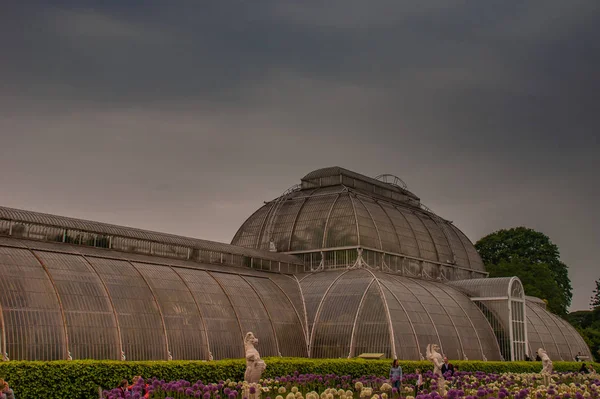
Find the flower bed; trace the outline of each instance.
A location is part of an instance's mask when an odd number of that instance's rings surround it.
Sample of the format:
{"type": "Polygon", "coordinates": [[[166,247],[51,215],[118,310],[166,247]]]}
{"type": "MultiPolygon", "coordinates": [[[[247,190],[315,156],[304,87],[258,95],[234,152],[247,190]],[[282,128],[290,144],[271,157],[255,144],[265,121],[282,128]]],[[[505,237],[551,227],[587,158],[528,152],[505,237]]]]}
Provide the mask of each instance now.
{"type": "MultiPolygon", "coordinates": [[[[189,380],[216,381],[229,379],[235,381],[243,379],[245,367],[245,359],[230,359],[232,360],[206,361],[111,361],[85,360],[40,362],[16,361],[0,362],[0,378],[7,380],[19,399],[73,399],[98,399],[98,390],[116,387],[123,378],[130,380],[138,374],[146,378],[155,377],[168,381],[189,380]]],[[[336,374],[340,376],[349,375],[354,379],[364,375],[388,376],[391,360],[335,359],[277,358],[266,358],[267,368],[265,372],[265,379],[292,374],[297,371],[301,374],[336,374]]],[[[454,361],[454,365],[459,367],[461,371],[482,371],[488,373],[538,373],[542,367],[541,362],[504,362],[454,361]]],[[[430,361],[400,361],[403,371],[408,374],[419,368],[425,372],[433,367],[430,361]]],[[[556,361],[553,368],[559,372],[575,372],[581,367],[581,363],[556,361]]],[[[594,364],[595,369],[600,371],[600,364],[594,364]]]]}
{"type": "Polygon", "coordinates": [[[401,382],[400,389],[393,388],[389,380],[380,377],[370,376],[355,379],[350,376],[307,374],[295,373],[289,376],[262,379],[259,384],[250,384],[228,380],[215,383],[191,382],[183,380],[168,382],[163,380],[153,379],[148,381],[140,380],[126,391],[115,389],[103,392],[103,398],[108,399],[128,398],[171,399],[196,398],[209,399],[396,399],[402,398],[416,399],[505,399],[600,399],[600,376],[596,374],[562,373],[553,374],[551,383],[546,387],[540,374],[522,374],[508,373],[500,374],[477,372],[458,372],[453,376],[447,375],[444,383],[438,380],[430,371],[423,374],[424,384],[420,392],[415,388],[417,374],[405,374],[401,382]],[[437,391],[443,391],[443,397],[437,391]]]}

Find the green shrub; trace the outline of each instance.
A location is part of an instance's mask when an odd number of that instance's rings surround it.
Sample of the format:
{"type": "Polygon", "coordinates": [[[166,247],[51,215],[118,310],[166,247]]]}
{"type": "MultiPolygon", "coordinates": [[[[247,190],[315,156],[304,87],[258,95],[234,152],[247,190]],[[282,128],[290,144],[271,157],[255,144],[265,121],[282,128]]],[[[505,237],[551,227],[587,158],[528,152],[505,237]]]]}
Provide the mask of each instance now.
{"type": "MultiPolygon", "coordinates": [[[[0,363],[0,378],[6,379],[14,390],[18,399],[94,399],[98,397],[98,387],[113,388],[124,378],[129,380],[137,374],[147,378],[155,377],[167,380],[183,379],[194,382],[200,379],[206,382],[215,382],[226,379],[242,380],[246,364],[243,359],[206,362],[202,361],[160,361],[154,362],[82,361],[32,362],[9,361],[0,363]]],[[[303,373],[350,375],[356,377],[367,375],[387,376],[389,372],[390,360],[275,358],[266,358],[267,368],[264,377],[273,377],[287,375],[296,371],[303,373]]],[[[503,362],[453,361],[462,371],[505,372],[539,372],[542,368],[540,362],[503,362]]],[[[432,367],[430,362],[400,361],[405,373],[413,372],[416,367],[428,371],[432,367]]],[[[573,362],[554,362],[555,371],[578,371],[581,364],[573,362]]],[[[600,370],[600,365],[595,365],[596,370],[600,370]]]]}

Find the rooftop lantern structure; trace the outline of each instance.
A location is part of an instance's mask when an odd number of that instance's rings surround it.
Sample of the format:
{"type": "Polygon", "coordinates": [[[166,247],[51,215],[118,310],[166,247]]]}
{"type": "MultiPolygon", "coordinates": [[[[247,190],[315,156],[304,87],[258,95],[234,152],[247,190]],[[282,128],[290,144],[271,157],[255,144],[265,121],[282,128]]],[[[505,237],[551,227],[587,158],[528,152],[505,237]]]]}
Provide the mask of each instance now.
{"type": "Polygon", "coordinates": [[[423,205],[418,197],[407,189],[407,185],[397,176],[386,174],[372,178],[338,167],[315,170],[302,178],[300,184],[291,188],[279,197],[267,203],[246,220],[234,237],[232,244],[250,248],[281,252],[297,256],[303,260],[305,272],[336,269],[364,268],[441,281],[487,277],[482,261],[470,240],[451,222],[440,217],[423,205]]]}

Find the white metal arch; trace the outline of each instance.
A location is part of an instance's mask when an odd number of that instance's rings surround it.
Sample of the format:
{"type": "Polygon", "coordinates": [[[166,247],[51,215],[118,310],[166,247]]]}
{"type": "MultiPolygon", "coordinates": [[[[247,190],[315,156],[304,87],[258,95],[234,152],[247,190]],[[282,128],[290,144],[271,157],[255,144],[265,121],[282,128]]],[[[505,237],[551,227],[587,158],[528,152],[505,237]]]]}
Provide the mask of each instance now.
{"type": "Polygon", "coordinates": [[[372,285],[376,280],[374,277],[369,283],[364,291],[360,301],[354,318],[353,325],[351,333],[351,337],[349,350],[348,357],[349,359],[353,356],[355,348],[355,340],[356,324],[366,296],[369,290],[372,285]]]}

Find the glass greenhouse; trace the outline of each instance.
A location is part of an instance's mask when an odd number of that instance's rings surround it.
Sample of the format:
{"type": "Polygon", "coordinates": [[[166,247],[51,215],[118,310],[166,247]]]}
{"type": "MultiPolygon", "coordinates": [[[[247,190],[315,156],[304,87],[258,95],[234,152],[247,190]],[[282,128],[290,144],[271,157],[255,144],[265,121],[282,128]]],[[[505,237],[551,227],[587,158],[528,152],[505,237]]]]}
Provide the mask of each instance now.
{"type": "Polygon", "coordinates": [[[348,358],[368,352],[404,359],[424,359],[426,345],[436,342],[450,359],[521,360],[543,346],[553,360],[572,360],[578,352],[590,356],[590,350],[571,325],[546,310],[544,301],[525,296],[519,278],[488,278],[483,263],[469,239],[452,223],[434,214],[397,178],[386,174],[374,179],[337,167],[313,171],[281,196],[265,204],[244,222],[230,245],[45,214],[0,207],[0,350],[5,360],[106,359],[125,360],[204,360],[243,357],[243,335],[250,330],[259,338],[261,355],[330,358],[348,358]]]}

